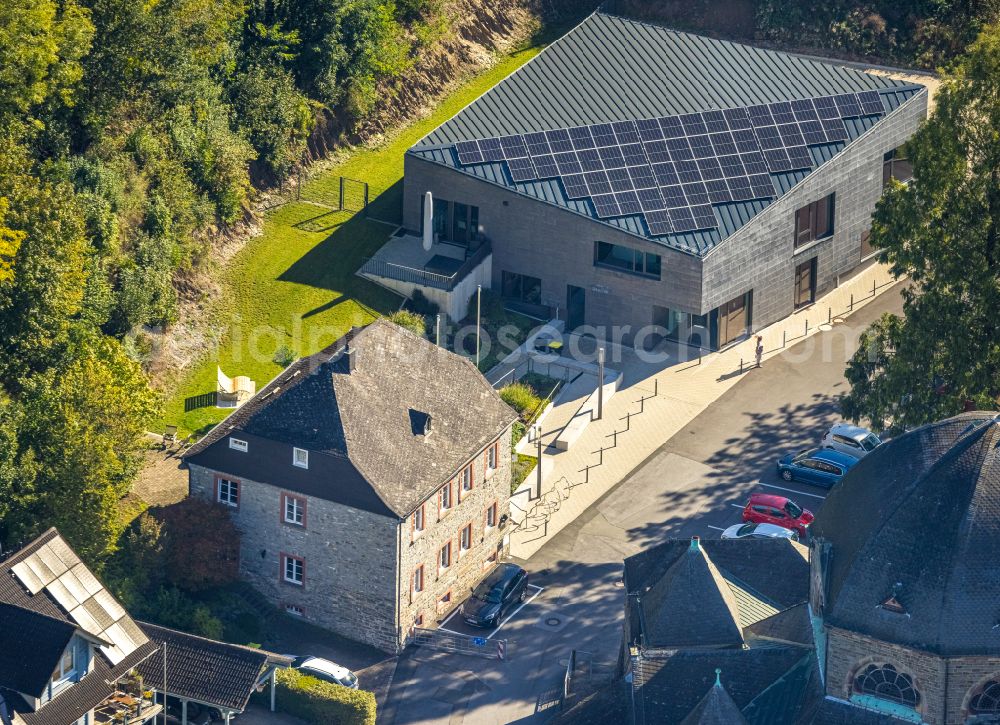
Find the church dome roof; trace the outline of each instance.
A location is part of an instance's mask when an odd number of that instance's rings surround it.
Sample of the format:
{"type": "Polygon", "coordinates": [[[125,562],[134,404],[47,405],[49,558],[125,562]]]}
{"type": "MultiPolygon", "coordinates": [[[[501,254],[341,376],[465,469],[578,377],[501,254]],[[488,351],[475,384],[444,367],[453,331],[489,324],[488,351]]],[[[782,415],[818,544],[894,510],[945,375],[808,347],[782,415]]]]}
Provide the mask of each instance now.
{"type": "Polygon", "coordinates": [[[1000,649],[1000,460],[1000,414],[977,411],[927,425],[896,438],[868,455],[830,493],[811,528],[814,539],[832,545],[826,575],[824,618],[829,624],[878,639],[945,655],[997,653],[1000,649]]]}

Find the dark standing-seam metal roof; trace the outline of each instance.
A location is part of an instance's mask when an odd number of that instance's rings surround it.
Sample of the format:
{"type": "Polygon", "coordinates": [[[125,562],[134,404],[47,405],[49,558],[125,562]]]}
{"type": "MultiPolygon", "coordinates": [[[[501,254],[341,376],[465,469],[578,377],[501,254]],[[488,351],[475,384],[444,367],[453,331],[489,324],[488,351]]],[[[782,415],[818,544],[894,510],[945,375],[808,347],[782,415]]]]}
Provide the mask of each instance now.
{"type": "Polygon", "coordinates": [[[289,666],[292,659],[262,650],[216,641],[143,622],[140,626],[150,639],[161,646],[166,645],[167,684],[163,685],[163,655],[151,658],[137,668],[145,684],[157,690],[165,689],[172,695],[219,707],[240,711],[244,709],[266,667],[273,665],[289,666]]]}
{"type": "MultiPolygon", "coordinates": [[[[770,200],[755,200],[714,205],[719,228],[651,237],[641,215],[599,219],[589,199],[567,199],[557,178],[514,183],[499,162],[460,167],[452,147],[458,141],[557,129],[586,124],[639,119],[868,90],[879,91],[887,115],[921,90],[921,86],[859,71],[830,62],[708,38],[602,13],[596,13],[417,143],[408,153],[482,179],[686,253],[704,255],[766,208],[770,200]]],[[[780,197],[811,172],[803,170],[771,174],[780,197]]],[[[873,126],[880,118],[844,119],[851,143],[873,126]]],[[[845,148],[845,143],[834,143],[811,149],[816,164],[823,164],[845,148]]]]}
{"type": "Polygon", "coordinates": [[[1000,415],[980,411],[923,426],[881,446],[864,459],[835,487],[819,512],[811,534],[832,544],[832,564],[827,575],[828,586],[825,619],[832,625],[891,642],[947,656],[997,654],[1000,650],[1000,561],[995,552],[1000,536],[1000,415]],[[880,605],[893,596],[906,611],[898,613],[880,605]]]}

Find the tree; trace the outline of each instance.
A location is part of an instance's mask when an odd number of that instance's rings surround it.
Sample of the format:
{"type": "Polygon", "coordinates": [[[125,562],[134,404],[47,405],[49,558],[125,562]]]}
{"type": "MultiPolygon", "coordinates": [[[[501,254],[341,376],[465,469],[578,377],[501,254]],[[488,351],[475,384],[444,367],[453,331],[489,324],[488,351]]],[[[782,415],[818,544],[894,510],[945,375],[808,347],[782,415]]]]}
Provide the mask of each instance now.
{"type": "Polygon", "coordinates": [[[1000,134],[1000,26],[989,26],[951,70],[939,92],[934,113],[906,145],[903,152],[913,164],[914,177],[908,186],[893,181],[876,207],[871,238],[873,246],[883,249],[895,276],[907,275],[914,284],[904,292],[904,318],[883,317],[868,329],[846,372],[852,390],[843,400],[843,412],[854,421],[867,417],[877,430],[893,425],[907,428],[955,414],[970,404],[986,409],[996,408],[1000,394],[1000,134]]]}
{"type": "Polygon", "coordinates": [[[224,585],[235,581],[238,577],[240,535],[225,506],[195,498],[188,498],[165,509],[163,515],[165,539],[166,575],[168,582],[186,591],[194,592],[224,585]]]}

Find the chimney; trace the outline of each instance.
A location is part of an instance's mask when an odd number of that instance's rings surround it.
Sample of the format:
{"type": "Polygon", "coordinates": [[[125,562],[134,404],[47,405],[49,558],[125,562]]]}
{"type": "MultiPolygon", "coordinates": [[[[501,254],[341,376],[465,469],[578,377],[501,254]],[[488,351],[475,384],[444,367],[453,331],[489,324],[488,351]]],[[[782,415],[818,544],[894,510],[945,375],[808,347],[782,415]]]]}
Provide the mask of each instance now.
{"type": "Polygon", "coordinates": [[[691,541],[689,551],[694,552],[700,551],[700,536],[691,536],[691,541]]]}

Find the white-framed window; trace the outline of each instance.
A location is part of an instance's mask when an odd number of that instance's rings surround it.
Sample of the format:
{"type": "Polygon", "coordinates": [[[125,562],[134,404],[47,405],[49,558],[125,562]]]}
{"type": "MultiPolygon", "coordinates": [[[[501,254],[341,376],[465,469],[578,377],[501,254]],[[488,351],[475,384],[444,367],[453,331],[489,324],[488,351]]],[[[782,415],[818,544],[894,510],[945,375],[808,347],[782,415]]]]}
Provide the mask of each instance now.
{"type": "Polygon", "coordinates": [[[468,465],[462,472],[461,477],[461,487],[463,492],[467,492],[471,490],[473,486],[472,466],[468,465]]]}
{"type": "Polygon", "coordinates": [[[470,550],[472,543],[472,524],[470,523],[463,528],[460,533],[460,554],[470,550]]]}
{"type": "Polygon", "coordinates": [[[491,471],[497,468],[498,449],[498,445],[494,444],[488,449],[487,456],[487,468],[491,471]]]}
{"type": "Polygon", "coordinates": [[[244,453],[248,451],[248,443],[247,441],[230,437],[229,440],[229,448],[244,453]]]}
{"type": "Polygon", "coordinates": [[[58,664],[53,673],[51,679],[52,683],[56,684],[68,679],[74,675],[76,670],[75,659],[75,643],[71,642],[69,647],[63,653],[58,664]]]}
{"type": "Polygon", "coordinates": [[[485,517],[486,521],[486,527],[489,528],[495,527],[497,522],[497,503],[494,502],[487,508],[485,517]]]}
{"type": "Polygon", "coordinates": [[[305,500],[288,494],[284,494],[283,522],[300,526],[305,526],[305,516],[306,504],[305,500]]]}
{"type": "Polygon", "coordinates": [[[301,468],[308,469],[309,465],[309,454],[308,450],[299,448],[293,448],[293,465],[301,468]]]}
{"type": "Polygon", "coordinates": [[[229,506],[237,507],[239,502],[239,482],[227,479],[219,478],[217,484],[217,501],[229,506]]]}
{"type": "Polygon", "coordinates": [[[424,588],[424,566],[420,565],[414,570],[412,586],[414,593],[422,592],[424,588]]]}
{"type": "Polygon", "coordinates": [[[448,482],[441,490],[439,495],[440,507],[441,511],[443,512],[451,509],[453,504],[452,499],[452,484],[448,482]]]}
{"type": "Polygon", "coordinates": [[[441,549],[439,553],[439,570],[445,570],[451,566],[452,550],[452,546],[451,542],[447,542],[441,549]]]}
{"type": "Polygon", "coordinates": [[[283,555],[283,581],[300,586],[304,584],[304,560],[300,558],[288,555],[283,555]]]}
{"type": "Polygon", "coordinates": [[[414,512],[413,519],[413,529],[415,534],[418,534],[423,531],[425,527],[424,510],[424,506],[423,504],[414,512]]]}
{"type": "Polygon", "coordinates": [[[285,612],[291,615],[299,617],[304,617],[304,609],[298,605],[290,604],[286,604],[284,607],[285,612]]]}

